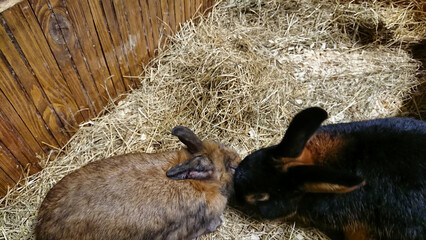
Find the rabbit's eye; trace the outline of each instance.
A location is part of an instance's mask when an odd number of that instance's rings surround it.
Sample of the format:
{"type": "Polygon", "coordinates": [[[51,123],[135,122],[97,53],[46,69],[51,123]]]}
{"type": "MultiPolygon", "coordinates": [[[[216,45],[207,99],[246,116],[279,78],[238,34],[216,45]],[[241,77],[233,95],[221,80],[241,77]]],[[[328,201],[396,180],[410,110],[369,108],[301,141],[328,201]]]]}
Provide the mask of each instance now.
{"type": "Polygon", "coordinates": [[[270,197],[268,193],[255,193],[257,194],[252,194],[245,196],[246,201],[251,204],[255,204],[256,202],[265,201],[269,200],[269,196],[270,197]]]}

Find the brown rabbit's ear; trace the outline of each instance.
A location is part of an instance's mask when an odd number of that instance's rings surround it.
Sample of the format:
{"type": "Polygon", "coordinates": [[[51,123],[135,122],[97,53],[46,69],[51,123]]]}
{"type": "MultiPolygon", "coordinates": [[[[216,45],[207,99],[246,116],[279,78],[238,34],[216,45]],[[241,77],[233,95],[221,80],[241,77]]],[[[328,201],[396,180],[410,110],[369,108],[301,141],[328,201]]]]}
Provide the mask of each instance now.
{"type": "Polygon", "coordinates": [[[296,166],[288,169],[288,173],[292,175],[294,179],[298,179],[297,182],[301,183],[301,190],[306,192],[317,193],[345,193],[353,191],[365,185],[365,181],[360,177],[352,173],[345,171],[322,166],[296,166]]]}
{"type": "Polygon", "coordinates": [[[173,128],[171,134],[178,137],[180,141],[186,145],[190,153],[195,154],[201,152],[203,147],[202,145],[202,141],[189,129],[185,127],[181,126],[176,126],[178,127],[173,128]]]}
{"type": "Polygon", "coordinates": [[[166,173],[167,177],[176,180],[194,179],[199,180],[205,180],[210,178],[213,174],[214,170],[214,166],[213,162],[206,157],[198,156],[187,160],[169,169],[166,173]]]}

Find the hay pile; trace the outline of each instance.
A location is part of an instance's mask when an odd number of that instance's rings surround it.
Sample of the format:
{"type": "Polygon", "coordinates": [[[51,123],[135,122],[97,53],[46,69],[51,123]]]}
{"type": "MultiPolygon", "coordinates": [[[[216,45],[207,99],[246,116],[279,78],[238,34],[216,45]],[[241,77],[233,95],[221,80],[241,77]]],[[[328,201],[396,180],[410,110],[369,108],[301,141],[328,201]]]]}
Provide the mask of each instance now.
{"type": "MultiPolygon", "coordinates": [[[[42,159],[43,170],[39,173],[24,179],[22,186],[14,189],[0,202],[0,238],[11,239],[33,239],[32,230],[38,207],[48,190],[65,175],[89,162],[114,155],[137,151],[155,152],[176,149],[182,145],[169,133],[175,125],[186,125],[201,137],[220,141],[235,148],[243,157],[253,150],[278,142],[291,118],[296,113],[307,106],[321,106],[329,112],[331,117],[328,122],[340,122],[396,115],[407,97],[418,83],[415,77],[418,64],[403,50],[377,44],[361,45],[354,42],[354,37],[342,30],[343,8],[348,5],[337,5],[331,1],[287,0],[242,0],[221,2],[206,19],[200,19],[196,27],[192,22],[185,25],[171,40],[171,46],[167,49],[161,49],[158,56],[140,77],[141,87],[135,90],[116,106],[110,105],[102,116],[82,124],[80,129],[63,149],[58,149],[59,157],[42,159]]],[[[257,221],[229,207],[225,214],[225,222],[219,230],[201,239],[327,239],[324,235],[314,229],[302,229],[290,223],[257,221]]]]}

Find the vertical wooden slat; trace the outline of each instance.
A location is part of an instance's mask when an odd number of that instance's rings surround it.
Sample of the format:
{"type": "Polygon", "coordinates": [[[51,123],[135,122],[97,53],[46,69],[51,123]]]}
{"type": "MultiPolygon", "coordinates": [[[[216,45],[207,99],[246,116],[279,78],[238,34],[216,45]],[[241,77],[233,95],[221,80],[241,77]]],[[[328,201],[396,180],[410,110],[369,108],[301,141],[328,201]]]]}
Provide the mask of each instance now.
{"type": "Polygon", "coordinates": [[[143,1],[138,1],[140,2],[141,16],[142,16],[141,20],[142,20],[147,39],[148,45],[149,54],[152,58],[154,56],[155,46],[156,44],[154,40],[153,27],[153,26],[150,20],[149,8],[146,0],[141,0],[143,1]]]}
{"type": "Polygon", "coordinates": [[[184,9],[185,17],[185,21],[189,20],[191,16],[191,13],[190,0],[185,0],[184,3],[184,9]]]}
{"type": "Polygon", "coordinates": [[[160,32],[163,27],[159,19],[162,18],[161,13],[161,11],[158,11],[160,6],[159,7],[160,1],[150,0],[148,0],[148,5],[150,17],[151,27],[152,25],[152,30],[154,45],[154,49],[156,49],[157,48],[160,41],[160,32]]]}
{"type": "MultiPolygon", "coordinates": [[[[0,64],[0,76],[2,80],[0,83],[0,87],[5,94],[10,100],[11,103],[16,110],[20,117],[25,123],[27,127],[34,137],[39,143],[47,143],[54,146],[58,146],[55,140],[51,134],[46,127],[46,125],[42,119],[41,115],[37,111],[34,105],[22,91],[15,81],[12,75],[6,67],[6,66],[2,61],[0,64]]],[[[5,103],[2,103],[2,108],[6,105],[5,103]]],[[[5,114],[9,114],[6,111],[5,114]]]]}
{"type": "MultiPolygon", "coordinates": [[[[112,3],[109,1],[103,1],[104,6],[108,6],[108,12],[112,16],[111,23],[114,24],[118,24],[118,30],[119,30],[116,34],[116,38],[120,39],[121,44],[115,46],[121,46],[123,48],[123,52],[126,57],[128,65],[129,65],[130,73],[129,75],[133,75],[134,76],[138,74],[139,70],[135,54],[133,50],[133,46],[130,43],[129,38],[130,32],[122,0],[113,0],[112,3]],[[112,23],[112,20],[116,20],[116,23],[112,23]]],[[[109,17],[106,18],[110,21],[109,17]]]]}
{"type": "Polygon", "coordinates": [[[201,12],[201,7],[200,9],[201,1],[202,0],[195,0],[195,12],[196,10],[195,14],[200,14],[201,12]]]}
{"type": "Polygon", "coordinates": [[[179,25],[184,22],[183,18],[182,17],[183,12],[181,10],[181,4],[182,0],[176,0],[174,3],[174,10],[176,22],[176,29],[178,32],[179,28],[180,30],[179,25]]]}
{"type": "MultiPolygon", "coordinates": [[[[36,141],[41,139],[39,137],[37,140],[22,120],[24,119],[20,117],[1,90],[0,92],[0,111],[1,115],[6,117],[2,120],[6,122],[11,122],[16,130],[19,134],[19,136],[14,136],[19,139],[22,135],[22,141],[27,143],[26,144],[32,153],[41,153],[49,151],[46,147],[41,145],[43,143],[36,141]]],[[[4,135],[0,135],[0,139],[7,143],[9,141],[4,135]]],[[[6,79],[2,79],[2,81],[7,81],[6,79]]]]}
{"type": "Polygon", "coordinates": [[[61,123],[54,111],[47,101],[37,81],[34,77],[20,53],[16,50],[14,45],[11,41],[6,30],[2,27],[0,27],[0,48],[5,58],[1,65],[1,70],[4,81],[0,81],[0,87],[14,106],[15,109],[19,109],[21,118],[24,114],[26,118],[25,122],[30,121],[32,126],[38,134],[42,135],[45,142],[57,146],[60,144],[65,144],[68,138],[66,134],[61,129],[61,123]],[[13,70],[13,74],[17,76],[20,82],[17,82],[7,66],[9,65],[13,70]],[[26,93],[21,90],[21,83],[26,93]],[[48,128],[44,128],[45,124],[47,124],[48,128]]]}
{"type": "Polygon", "coordinates": [[[170,15],[168,9],[168,4],[167,0],[161,0],[160,9],[161,7],[162,14],[162,18],[163,24],[167,25],[165,27],[167,35],[171,35],[172,29],[170,25],[170,15]]]}
{"type": "Polygon", "coordinates": [[[9,182],[8,183],[11,188],[14,184],[14,183],[18,182],[23,175],[23,167],[11,153],[7,147],[0,140],[0,167],[1,167],[0,171],[3,170],[11,181],[9,182]]]}
{"type": "MultiPolygon", "coordinates": [[[[8,186],[12,187],[15,183],[1,168],[0,170],[0,196],[3,196],[7,194],[8,186]]],[[[1,153],[0,154],[1,157],[1,153]]],[[[1,152],[1,149],[0,151],[1,152]]]]}
{"type": "MultiPolygon", "coordinates": [[[[33,13],[37,19],[44,34],[45,38],[49,45],[50,50],[52,53],[65,80],[66,81],[75,101],[79,108],[81,113],[86,120],[96,115],[94,105],[97,100],[97,96],[90,96],[86,89],[86,85],[90,90],[90,86],[81,82],[81,78],[84,77],[83,72],[80,76],[78,69],[64,38],[64,36],[70,37],[69,29],[66,28],[66,19],[60,18],[58,22],[52,11],[49,8],[46,1],[42,0],[43,1],[32,1],[30,6],[33,13]]],[[[26,8],[25,4],[23,8],[26,8]]]]}
{"type": "Polygon", "coordinates": [[[128,1],[125,7],[125,10],[129,27],[129,35],[126,37],[129,42],[133,52],[135,53],[136,63],[137,64],[136,69],[138,76],[142,71],[142,66],[147,63],[150,57],[150,53],[148,50],[147,42],[149,42],[148,37],[150,37],[151,39],[150,45],[152,45],[152,35],[144,26],[142,22],[142,14],[140,10],[141,8],[137,0],[128,1]]]}
{"type": "Polygon", "coordinates": [[[105,61],[95,28],[93,23],[93,19],[87,1],[67,1],[65,6],[60,6],[66,8],[69,17],[76,32],[77,38],[79,42],[83,56],[87,59],[94,59],[91,61],[86,59],[86,64],[93,77],[93,80],[101,97],[103,105],[106,105],[109,100],[109,96],[115,98],[117,95],[114,87],[112,81],[108,80],[110,75],[107,67],[105,61]]]}
{"type": "Polygon", "coordinates": [[[49,44],[54,52],[57,62],[68,70],[66,73],[68,77],[77,77],[77,79],[72,79],[74,84],[80,84],[83,89],[83,93],[88,101],[89,105],[93,110],[94,115],[103,109],[103,104],[96,85],[87,63],[88,60],[82,50],[76,31],[69,18],[68,19],[67,9],[63,8],[61,0],[53,0],[49,2],[45,0],[32,0],[31,3],[33,9],[40,23],[45,35],[48,38],[49,44]]]}
{"type": "Polygon", "coordinates": [[[102,47],[102,51],[105,57],[107,65],[111,75],[112,75],[111,79],[114,85],[117,94],[121,94],[125,92],[126,88],[123,81],[122,75],[125,75],[125,70],[122,70],[118,61],[116,51],[113,45],[111,37],[109,34],[109,30],[102,7],[101,1],[87,0],[92,14],[97,34],[98,34],[99,40],[102,47]]]}
{"type": "MultiPolygon", "coordinates": [[[[10,29],[20,49],[24,55],[33,74],[40,85],[40,91],[54,114],[63,123],[56,127],[54,125],[52,131],[61,131],[63,125],[68,132],[72,132],[77,124],[75,116],[81,122],[83,120],[78,108],[73,99],[67,85],[58,71],[54,71],[56,63],[51,54],[41,30],[35,26],[31,27],[27,22],[19,7],[14,7],[3,13],[3,16],[8,26],[13,26],[10,29]]],[[[64,133],[67,141],[68,133],[64,133]]]]}
{"type": "MultiPolygon", "coordinates": [[[[64,75],[59,66],[53,54],[53,52],[34,13],[29,3],[28,2],[24,2],[19,5],[20,9],[28,24],[35,38],[39,42],[38,45],[43,55],[46,59],[47,66],[43,66],[51,72],[52,81],[58,81],[59,89],[61,94],[66,94],[63,100],[66,100],[66,102],[74,102],[69,107],[78,123],[89,119],[89,115],[85,105],[80,103],[79,99],[75,99],[75,94],[72,90],[69,84],[64,77],[64,75]]],[[[84,97],[82,100],[84,101],[84,97]]]]}
{"type": "Polygon", "coordinates": [[[169,21],[170,21],[169,23],[173,33],[177,32],[176,31],[176,27],[177,23],[175,16],[174,5],[174,1],[176,0],[168,0],[168,5],[169,21]]]}
{"type": "MultiPolygon", "coordinates": [[[[114,49],[119,66],[123,75],[132,75],[132,70],[129,66],[124,45],[121,38],[119,26],[115,11],[112,2],[109,0],[105,0],[100,2],[102,5],[105,16],[106,22],[109,28],[110,37],[111,37],[114,49]]],[[[124,78],[123,80],[127,90],[135,84],[128,78],[124,78]]]]}
{"type": "Polygon", "coordinates": [[[190,0],[190,11],[191,17],[194,16],[196,9],[196,0],[190,0]]]}
{"type": "Polygon", "coordinates": [[[27,145],[27,144],[10,121],[4,113],[0,111],[0,139],[4,144],[3,148],[8,148],[10,153],[9,155],[0,157],[2,161],[1,168],[5,170],[13,180],[17,181],[21,177],[21,173],[23,169],[30,169],[30,173],[33,174],[41,169],[37,162],[35,155],[27,145]],[[19,170],[17,175],[17,171],[14,169],[19,170]],[[6,157],[6,159],[2,158],[6,157]]]}

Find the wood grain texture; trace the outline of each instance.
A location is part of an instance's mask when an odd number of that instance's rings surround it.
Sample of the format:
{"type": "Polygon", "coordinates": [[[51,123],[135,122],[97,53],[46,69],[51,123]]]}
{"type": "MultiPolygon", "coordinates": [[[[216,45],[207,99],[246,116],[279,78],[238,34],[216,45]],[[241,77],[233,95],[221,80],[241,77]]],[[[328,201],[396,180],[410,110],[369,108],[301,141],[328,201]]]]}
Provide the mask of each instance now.
{"type": "MultiPolygon", "coordinates": [[[[50,150],[41,142],[39,142],[40,139],[34,137],[33,133],[28,129],[28,127],[24,121],[25,119],[21,118],[21,117],[3,93],[0,90],[0,116],[4,122],[9,122],[13,124],[13,126],[19,134],[12,137],[21,138],[26,142],[26,146],[34,153],[42,153],[50,150]]],[[[0,135],[0,140],[7,143],[10,140],[4,135],[0,135]]]]}
{"type": "Polygon", "coordinates": [[[21,175],[19,173],[29,170],[31,174],[35,173],[41,169],[37,162],[36,154],[34,153],[22,137],[20,133],[16,129],[13,124],[1,110],[0,113],[0,131],[1,137],[0,141],[4,143],[1,147],[8,150],[9,155],[0,156],[1,162],[2,162],[1,166],[9,175],[14,181],[17,181],[21,175]],[[21,172],[17,173],[18,168],[21,172]]]}
{"type": "Polygon", "coordinates": [[[117,95],[122,94],[126,92],[126,87],[124,81],[122,77],[125,73],[126,70],[121,67],[118,60],[117,55],[116,49],[114,47],[112,39],[109,33],[109,27],[106,20],[105,15],[103,10],[102,1],[87,0],[91,11],[98,36],[100,42],[102,46],[102,50],[106,60],[107,65],[111,75],[111,80],[113,83],[117,95]]]}
{"type": "Polygon", "coordinates": [[[173,33],[176,32],[177,27],[178,23],[177,23],[175,15],[176,15],[174,9],[175,9],[174,4],[175,6],[175,0],[168,0],[168,4],[169,22],[169,26],[170,26],[173,33]]]}
{"type": "Polygon", "coordinates": [[[152,32],[154,44],[154,49],[157,49],[159,44],[160,43],[161,33],[164,29],[164,26],[163,26],[161,21],[162,15],[160,8],[160,1],[150,0],[147,1],[147,6],[149,10],[149,17],[150,19],[152,32]]]}
{"type": "Polygon", "coordinates": [[[38,142],[45,142],[51,145],[56,146],[67,141],[67,136],[60,132],[60,123],[54,111],[46,99],[38,83],[37,79],[33,76],[32,72],[21,55],[15,47],[4,28],[0,26],[0,49],[2,53],[0,68],[0,75],[3,79],[0,82],[0,88],[25,122],[28,127],[38,139],[38,142]],[[56,136],[52,131],[52,129],[56,131],[56,136]]]}
{"type": "Polygon", "coordinates": [[[189,20],[191,17],[191,13],[190,0],[184,0],[184,7],[185,21],[189,20]]]}
{"type": "Polygon", "coordinates": [[[92,74],[89,68],[88,61],[81,47],[76,30],[69,17],[66,8],[64,8],[61,1],[56,0],[48,2],[45,0],[31,0],[31,5],[38,20],[41,24],[43,31],[49,42],[50,46],[54,53],[57,61],[61,68],[66,69],[66,75],[72,83],[74,92],[78,91],[82,98],[82,94],[93,114],[95,115],[102,110],[103,106],[102,100],[100,96],[92,74]]]}
{"type": "Polygon", "coordinates": [[[16,183],[26,170],[33,174],[40,170],[37,155],[47,154],[51,149],[63,146],[78,128],[78,124],[97,116],[110,101],[140,84],[138,78],[129,78],[124,76],[138,76],[151,58],[155,57],[158,46],[167,46],[167,37],[179,30],[179,25],[203,11],[215,1],[207,0],[84,0],[80,1],[62,0],[25,0],[0,14],[0,195],[6,194],[7,187],[16,183]]]}
{"type": "Polygon", "coordinates": [[[87,1],[67,1],[65,5],[61,6],[67,9],[68,16],[74,28],[77,35],[83,56],[85,57],[86,66],[92,75],[96,88],[99,93],[102,102],[104,106],[109,102],[111,98],[115,98],[117,95],[112,82],[109,80],[110,74],[105,61],[102,50],[94,24],[92,15],[87,1]]]}
{"type": "MultiPolygon", "coordinates": [[[[139,1],[140,5],[141,15],[141,19],[143,23],[143,31],[145,34],[148,45],[147,46],[147,50],[150,57],[152,57],[155,55],[154,52],[156,44],[154,38],[153,28],[152,26],[150,14],[150,10],[148,6],[148,4],[146,0],[143,0],[139,1]]],[[[155,10],[155,8],[152,9],[155,10]]],[[[146,61],[145,64],[147,63],[146,61]]]]}
{"type": "Polygon", "coordinates": [[[53,110],[61,124],[58,126],[60,129],[53,128],[52,131],[61,131],[64,127],[66,131],[66,137],[69,138],[68,133],[74,131],[73,127],[77,125],[77,121],[82,122],[83,118],[72,96],[70,91],[59,70],[41,29],[38,26],[37,21],[33,15],[29,13],[29,7],[26,2],[18,7],[14,7],[2,14],[8,26],[14,26],[9,28],[13,35],[17,45],[19,45],[19,49],[25,57],[25,61],[27,61],[29,66],[41,89],[41,92],[48,103],[50,108],[53,110]],[[27,14],[24,16],[20,7],[22,7],[27,14]]]}
{"type": "MultiPolygon", "coordinates": [[[[66,19],[61,19],[58,21],[54,13],[48,6],[46,1],[32,1],[30,6],[32,13],[28,10],[28,14],[32,14],[37,18],[38,23],[44,34],[44,36],[55,59],[58,68],[67,84],[84,120],[87,120],[95,116],[96,111],[92,99],[96,100],[96,96],[89,96],[86,86],[82,81],[83,75],[79,73],[74,60],[68,47],[66,42],[65,37],[69,38],[70,33],[67,27],[66,19]]],[[[33,26],[37,26],[35,22],[33,26]]]]}
{"type": "Polygon", "coordinates": [[[170,36],[172,32],[172,29],[170,25],[170,16],[168,8],[168,1],[166,0],[161,0],[160,3],[160,7],[162,14],[162,22],[165,26],[165,33],[170,36]]]}
{"type": "MultiPolygon", "coordinates": [[[[4,196],[7,194],[8,188],[9,187],[11,187],[15,185],[15,183],[6,173],[3,169],[0,169],[0,196],[4,196]]],[[[0,156],[2,155],[0,152],[0,156]]],[[[0,151],[1,153],[1,148],[0,151]]]]}
{"type": "Polygon", "coordinates": [[[136,64],[137,62],[136,71],[141,73],[143,69],[143,66],[147,64],[152,55],[149,49],[153,48],[152,31],[149,24],[147,27],[143,22],[143,18],[149,18],[148,14],[143,10],[146,10],[146,1],[128,1],[125,9],[128,20],[130,32],[128,38],[133,51],[136,57],[136,64]],[[141,11],[135,11],[132,9],[138,9],[141,11]]]}

